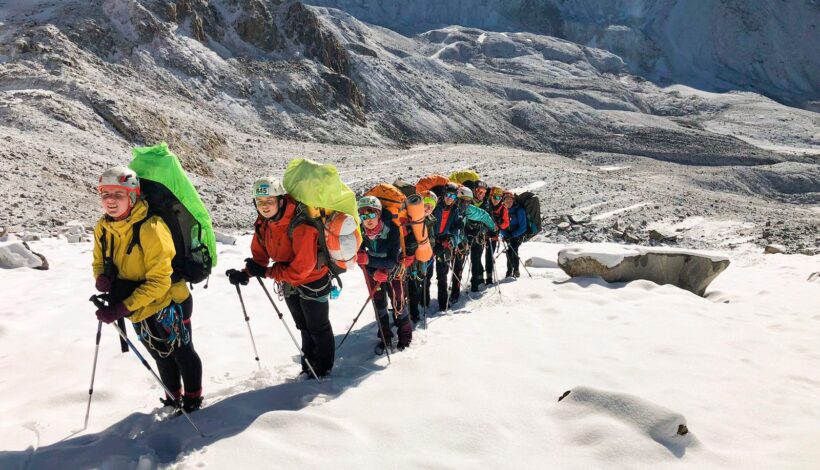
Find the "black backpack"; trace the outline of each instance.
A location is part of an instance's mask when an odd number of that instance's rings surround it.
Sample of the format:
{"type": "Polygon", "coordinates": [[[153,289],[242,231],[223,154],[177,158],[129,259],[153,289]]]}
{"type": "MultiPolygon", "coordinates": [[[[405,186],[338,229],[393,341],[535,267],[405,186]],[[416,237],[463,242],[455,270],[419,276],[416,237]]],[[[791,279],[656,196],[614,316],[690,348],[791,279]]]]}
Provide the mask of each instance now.
{"type": "Polygon", "coordinates": [[[516,199],[517,204],[521,205],[524,209],[527,217],[527,230],[524,237],[524,240],[528,240],[542,231],[542,223],[540,206],[540,202],[538,196],[531,192],[525,192],[518,195],[516,199]]]}
{"type": "Polygon", "coordinates": [[[200,242],[202,234],[202,228],[199,223],[169,189],[160,183],[145,179],[141,179],[141,192],[148,205],[148,214],[146,218],[133,224],[133,233],[131,242],[128,247],[126,254],[130,254],[134,246],[140,246],[140,228],[147,219],[154,215],[159,216],[169,228],[173,240],[176,253],[172,261],[173,272],[171,278],[173,283],[182,280],[192,284],[196,284],[208,278],[211,272],[212,260],[206,245],[200,242]]]}

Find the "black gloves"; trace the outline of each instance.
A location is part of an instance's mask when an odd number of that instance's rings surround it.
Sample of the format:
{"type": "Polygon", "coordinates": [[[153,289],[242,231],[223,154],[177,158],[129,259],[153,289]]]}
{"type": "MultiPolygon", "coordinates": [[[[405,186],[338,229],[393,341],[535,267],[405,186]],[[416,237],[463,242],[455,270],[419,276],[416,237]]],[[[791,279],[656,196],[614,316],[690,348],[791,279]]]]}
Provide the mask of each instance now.
{"type": "Polygon", "coordinates": [[[229,282],[233,285],[247,285],[249,282],[249,277],[247,273],[243,271],[239,271],[234,269],[230,269],[226,271],[226,275],[229,279],[229,282]]]}
{"type": "Polygon", "coordinates": [[[260,277],[265,278],[267,271],[267,266],[262,266],[254,262],[252,258],[246,258],[245,261],[245,270],[249,276],[256,277],[260,277]]]}

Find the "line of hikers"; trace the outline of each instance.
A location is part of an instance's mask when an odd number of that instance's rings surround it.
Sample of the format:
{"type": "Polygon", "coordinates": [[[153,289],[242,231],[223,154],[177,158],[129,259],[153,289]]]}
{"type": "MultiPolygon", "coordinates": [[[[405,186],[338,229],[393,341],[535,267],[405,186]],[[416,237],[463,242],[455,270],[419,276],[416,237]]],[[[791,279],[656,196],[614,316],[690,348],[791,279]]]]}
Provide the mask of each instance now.
{"type": "MultiPolygon", "coordinates": [[[[399,351],[411,345],[413,325],[424,319],[430,306],[432,277],[436,274],[438,309],[443,311],[459,301],[465,264],[470,261],[470,291],[499,282],[493,261],[502,243],[508,260],[505,277],[519,277],[519,247],[536,230],[515,193],[491,186],[475,176],[459,183],[441,175],[431,175],[412,187],[398,180],[393,185],[382,183],[357,199],[339,179],[334,167],[305,160],[293,161],[282,180],[266,176],[255,181],[251,193],[257,214],[250,251],[243,267],[226,270],[228,281],[238,289],[254,278],[274,280],[275,291],[283,298],[301,335],[302,373],[320,378],[328,375],[333,369],[336,347],[329,315],[329,299],[335,298],[341,283],[338,275],[356,263],[361,268],[378,321],[378,349],[392,348],[391,316],[399,351]],[[325,208],[313,198],[333,193],[332,184],[340,185],[332,197],[347,202],[325,208]],[[309,180],[305,185],[306,174],[334,178],[335,183],[309,180]]],[[[98,188],[104,215],[96,225],[93,268],[99,324],[131,321],[138,337],[155,361],[166,393],[162,403],[188,413],[202,406],[202,364],[193,344],[191,322],[193,300],[186,282],[193,283],[205,280],[216,260],[210,217],[176,159],[164,145],[135,149],[131,168],[115,167],[102,174],[98,188]]]]}

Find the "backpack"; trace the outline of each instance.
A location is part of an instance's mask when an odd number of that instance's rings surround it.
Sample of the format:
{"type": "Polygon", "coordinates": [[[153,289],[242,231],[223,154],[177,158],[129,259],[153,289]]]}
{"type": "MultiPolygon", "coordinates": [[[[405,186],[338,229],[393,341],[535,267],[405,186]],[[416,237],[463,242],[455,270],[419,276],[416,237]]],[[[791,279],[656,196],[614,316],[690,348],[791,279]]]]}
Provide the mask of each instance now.
{"type": "Polygon", "coordinates": [[[154,215],[159,216],[169,228],[176,252],[172,262],[172,282],[183,280],[192,284],[198,283],[209,277],[212,268],[217,262],[217,254],[215,244],[215,237],[210,217],[188,176],[182,168],[176,155],[169,151],[167,144],[163,143],[150,147],[140,147],[133,149],[134,157],[129,166],[140,177],[140,190],[148,205],[148,216],[141,221],[134,223],[132,239],[127,249],[129,255],[135,246],[140,246],[140,228],[144,222],[154,215]]]}
{"type": "Polygon", "coordinates": [[[441,197],[443,188],[450,180],[445,176],[438,174],[433,174],[422,178],[417,183],[415,188],[417,193],[420,194],[426,191],[432,191],[439,197],[441,197]]]}
{"type": "Polygon", "coordinates": [[[389,211],[392,216],[392,220],[401,230],[401,241],[402,259],[406,258],[407,254],[406,238],[409,226],[417,245],[414,255],[419,261],[425,262],[432,258],[432,249],[424,220],[422,198],[414,193],[408,197],[395,186],[387,183],[381,183],[367,191],[365,195],[374,196],[380,200],[383,210],[389,211]]]}
{"type": "Polygon", "coordinates": [[[542,231],[542,222],[540,212],[540,202],[538,196],[531,192],[525,192],[516,196],[516,203],[520,205],[524,208],[527,218],[527,230],[524,237],[525,242],[542,231]]]}
{"type": "Polygon", "coordinates": [[[293,233],[298,225],[307,224],[315,228],[319,232],[316,268],[328,266],[332,276],[336,278],[341,288],[342,284],[338,276],[352,267],[355,261],[359,247],[362,241],[361,235],[358,229],[358,222],[352,216],[339,211],[311,208],[299,202],[288,226],[288,238],[293,241],[293,233]]]}
{"type": "Polygon", "coordinates": [[[449,177],[450,181],[460,184],[464,185],[468,181],[474,182],[480,180],[480,175],[474,171],[470,170],[460,170],[452,173],[449,177]]]}
{"type": "Polygon", "coordinates": [[[337,170],[333,165],[323,164],[307,159],[294,159],[288,165],[283,177],[283,185],[288,195],[298,203],[296,210],[289,224],[288,234],[292,241],[293,232],[298,225],[306,223],[316,228],[319,233],[317,255],[317,268],[326,265],[341,287],[341,280],[337,276],[353,266],[362,239],[359,227],[359,221],[355,193],[341,181],[337,170]]]}
{"type": "Polygon", "coordinates": [[[409,197],[417,193],[416,187],[406,182],[402,178],[397,178],[392,184],[398,189],[407,197],[409,197]]]}

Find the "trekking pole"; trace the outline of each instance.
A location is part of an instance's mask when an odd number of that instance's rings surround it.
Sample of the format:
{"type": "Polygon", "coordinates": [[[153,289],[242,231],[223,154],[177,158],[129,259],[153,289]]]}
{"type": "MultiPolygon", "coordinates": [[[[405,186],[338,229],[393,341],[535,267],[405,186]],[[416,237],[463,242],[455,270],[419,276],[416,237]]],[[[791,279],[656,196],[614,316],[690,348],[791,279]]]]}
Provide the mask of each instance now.
{"type": "Polygon", "coordinates": [[[249,319],[241,292],[240,288],[238,284],[235,285],[240,302],[246,325],[248,329],[250,338],[252,342],[256,362],[260,371],[262,370],[261,364],[258,353],[253,334],[249,323],[249,319]]]}
{"type": "Polygon", "coordinates": [[[509,243],[505,242],[506,246],[507,249],[511,250],[511,252],[516,256],[519,265],[523,266],[529,277],[532,278],[531,274],[524,263],[522,263],[521,259],[516,250],[512,248],[512,247],[509,243]]]}
{"type": "Polygon", "coordinates": [[[504,299],[503,298],[500,287],[500,283],[497,275],[495,263],[493,265],[493,274],[496,280],[495,285],[496,288],[500,297],[500,298],[504,299]]]}
{"type": "MultiPolygon", "coordinates": [[[[169,397],[173,397],[173,394],[162,381],[158,375],[154,371],[142,355],[133,344],[126,336],[124,331],[119,326],[114,323],[110,324],[115,328],[122,339],[126,341],[131,351],[136,355],[143,365],[160,385],[167,395],[169,397]]],[[[201,437],[206,437],[194,423],[187,412],[181,406],[177,409],[181,411],[193,428],[198,432],[201,437]]]]}
{"type": "Polygon", "coordinates": [[[337,352],[341,347],[350,333],[353,327],[356,323],[363,312],[372,299],[373,294],[368,287],[369,294],[368,297],[358,313],[354,319],[353,322],[340,342],[336,347],[337,352]]]}
{"type": "Polygon", "coordinates": [[[427,279],[427,270],[425,267],[425,272],[422,281],[422,297],[424,306],[424,310],[422,324],[423,329],[427,330],[428,301],[429,302],[428,298],[427,279]]]}
{"type": "Polygon", "coordinates": [[[287,331],[300,354],[304,359],[311,373],[318,383],[322,383],[306,356],[305,356],[296,339],[285,321],[281,312],[278,308],[268,290],[260,277],[256,277],[256,278],[270,301],[276,313],[287,331]]]}
{"type": "MultiPolygon", "coordinates": [[[[129,348],[137,357],[146,369],[147,369],[164,391],[168,397],[173,397],[174,395],[167,387],[160,378],[154,371],[142,355],[126,335],[126,334],[116,323],[112,322],[111,324],[115,329],[122,340],[126,343],[129,348]]],[[[191,425],[202,438],[206,437],[204,433],[197,427],[183,407],[178,407],[178,409],[186,418],[191,425]]],[[[98,309],[106,306],[100,296],[93,295],[89,300],[93,302],[98,309]]]]}
{"type": "Polygon", "coordinates": [[[90,413],[90,409],[95,379],[96,369],[99,351],[102,327],[103,322],[99,320],[96,334],[94,359],[93,362],[91,380],[89,390],[89,394],[83,429],[77,432],[81,432],[87,429],[90,413]]]}

